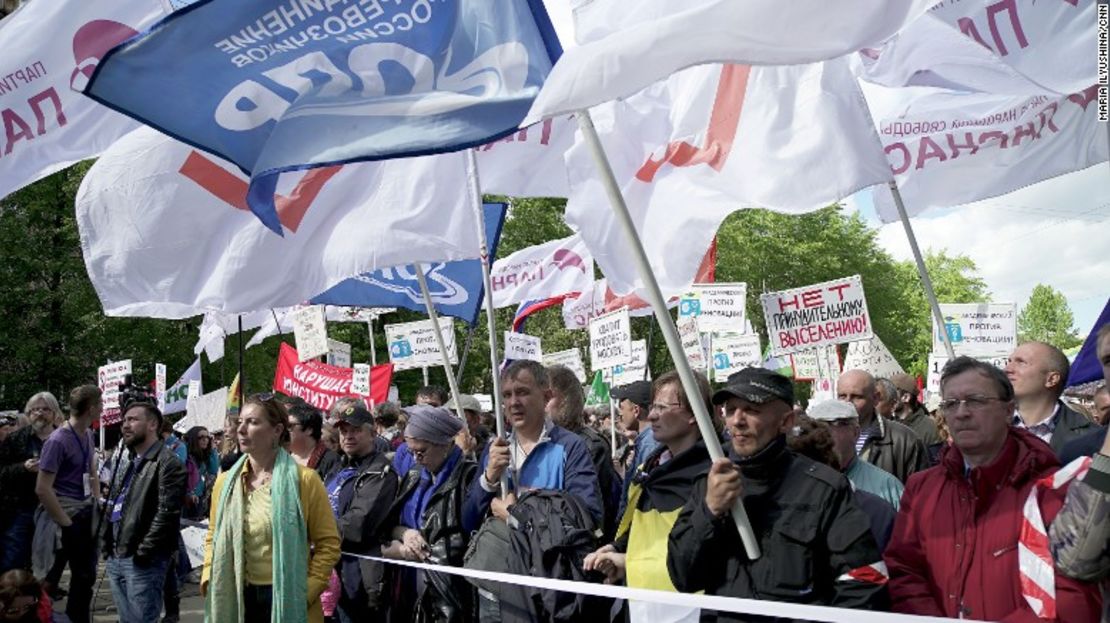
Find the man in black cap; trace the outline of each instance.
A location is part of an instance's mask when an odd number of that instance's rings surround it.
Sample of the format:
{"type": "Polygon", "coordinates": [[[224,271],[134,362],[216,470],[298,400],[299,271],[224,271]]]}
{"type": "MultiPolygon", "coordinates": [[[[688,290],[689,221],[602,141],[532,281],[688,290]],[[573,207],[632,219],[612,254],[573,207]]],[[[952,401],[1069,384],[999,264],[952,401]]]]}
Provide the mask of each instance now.
{"type": "MultiPolygon", "coordinates": [[[[852,504],[852,490],[847,480],[835,470],[789,451],[785,438],[794,429],[794,394],[791,380],[763,368],[747,368],[729,377],[727,385],[713,395],[713,404],[723,404],[732,445],[729,458],[716,460],[707,475],[698,479],[669,536],[667,565],[671,579],[678,591],[725,596],[877,610],[887,606],[885,565],[871,532],[867,517],[852,504]],[[747,557],[729,509],[741,498],[760,546],[761,557],[753,561],[747,557]]],[[[730,614],[718,613],[717,621],[745,620],[730,614]]]]}
{"type": "MultiPolygon", "coordinates": [[[[387,518],[398,489],[398,477],[387,458],[376,450],[375,440],[377,435],[374,415],[361,404],[352,404],[335,413],[341,448],[345,454],[342,461],[325,479],[325,486],[337,520],[342,551],[380,557],[382,543],[387,541],[389,527],[387,518]]],[[[382,615],[389,596],[384,591],[384,564],[344,554],[339,561],[338,568],[342,589],[336,610],[340,621],[370,620],[382,615]]]]}
{"type": "Polygon", "coordinates": [[[641,423],[646,421],[649,413],[652,393],[652,382],[643,380],[617,387],[610,392],[611,398],[618,401],[618,412],[626,434],[634,434],[636,438],[628,444],[632,449],[631,463],[626,462],[627,455],[621,458],[624,465],[624,481],[617,516],[618,520],[623,516],[632,476],[644,461],[658,446],[650,426],[644,426],[641,430],[641,423]]]}

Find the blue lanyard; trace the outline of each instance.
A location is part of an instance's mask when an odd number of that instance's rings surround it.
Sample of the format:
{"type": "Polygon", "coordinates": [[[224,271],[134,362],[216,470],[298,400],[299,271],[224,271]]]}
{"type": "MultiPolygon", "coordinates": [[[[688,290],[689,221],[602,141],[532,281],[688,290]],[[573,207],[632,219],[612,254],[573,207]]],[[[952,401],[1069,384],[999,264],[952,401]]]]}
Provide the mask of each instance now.
{"type": "Polygon", "coordinates": [[[90,443],[86,437],[86,443],[82,443],[80,438],[71,426],[68,429],[76,440],[82,453],[84,467],[91,470],[91,441],[90,443]]]}
{"type": "Polygon", "coordinates": [[[152,450],[157,447],[157,443],[140,456],[137,456],[132,459],[126,472],[119,492],[113,502],[112,512],[109,521],[114,524],[119,521],[122,515],[122,510],[125,499],[128,493],[134,476],[141,464],[146,461],[152,450]]]}

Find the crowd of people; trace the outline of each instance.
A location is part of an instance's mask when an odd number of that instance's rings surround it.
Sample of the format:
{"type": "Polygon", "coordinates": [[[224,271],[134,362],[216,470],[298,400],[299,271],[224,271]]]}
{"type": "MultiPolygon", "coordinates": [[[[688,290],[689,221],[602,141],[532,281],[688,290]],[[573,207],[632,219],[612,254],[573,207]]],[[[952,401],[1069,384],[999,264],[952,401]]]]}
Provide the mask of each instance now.
{"type": "MultiPolygon", "coordinates": [[[[990,621],[1110,622],[1110,444],[1106,438],[1110,393],[1100,386],[1089,415],[1060,400],[1070,372],[1067,357],[1050,345],[1031,341],[1016,348],[1004,370],[970,357],[955,357],[942,370],[939,394],[922,404],[916,381],[907,375],[879,379],[862,370],[845,370],[836,381],[836,399],[799,404],[792,379],[763,368],[746,368],[715,387],[696,374],[696,395],[688,394],[675,370],[612,390],[615,408],[586,408],[583,387],[569,368],[514,361],[500,371],[504,435],[474,397],[424,386],[409,407],[341,398],[325,413],[298,399],[265,393],[247,397],[220,432],[194,426],[179,438],[152,400],[139,396],[123,402],[120,449],[100,457],[90,428],[102,410],[101,390],[91,384],[71,391],[65,413],[51,393],[32,395],[20,417],[0,428],[0,621],[88,621],[101,558],[120,622],[177,621],[179,586],[190,570],[180,534],[183,524],[207,529],[199,581],[208,621],[551,621],[555,620],[772,621],[775,601],[990,621]],[[476,571],[761,600],[772,606],[760,614],[607,598],[475,575],[476,571]],[[699,402],[713,417],[715,436],[727,455],[714,461],[695,415],[699,402]],[[732,514],[742,504],[760,555],[749,557],[732,514]],[[59,585],[68,565],[68,593],[59,585]],[[64,597],[64,615],[51,605],[64,597]]],[[[1110,383],[1110,324],[1098,331],[1097,354],[1110,383]]]]}

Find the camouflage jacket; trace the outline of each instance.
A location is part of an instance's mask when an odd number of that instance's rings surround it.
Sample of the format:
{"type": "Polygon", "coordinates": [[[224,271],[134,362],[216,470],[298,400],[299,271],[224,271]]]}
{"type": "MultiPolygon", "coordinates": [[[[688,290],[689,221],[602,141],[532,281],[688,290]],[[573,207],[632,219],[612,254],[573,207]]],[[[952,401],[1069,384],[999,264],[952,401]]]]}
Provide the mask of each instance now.
{"type": "Polygon", "coordinates": [[[1104,605],[1102,622],[1110,623],[1110,535],[1110,469],[1110,457],[1096,452],[1090,469],[1084,478],[1071,483],[1064,506],[1055,518],[1050,528],[1050,545],[1058,570],[1068,576],[1084,581],[1101,581],[1104,605]]]}

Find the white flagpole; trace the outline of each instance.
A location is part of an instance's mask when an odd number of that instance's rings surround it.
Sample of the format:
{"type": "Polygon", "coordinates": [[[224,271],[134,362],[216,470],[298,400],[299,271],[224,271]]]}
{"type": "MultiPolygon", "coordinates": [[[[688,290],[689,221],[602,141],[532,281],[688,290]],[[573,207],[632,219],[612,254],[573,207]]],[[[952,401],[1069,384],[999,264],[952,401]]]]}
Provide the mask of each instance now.
{"type": "Polygon", "coordinates": [[[947,354],[950,359],[955,359],[954,349],[943,318],[935,292],[920,250],[899,190],[895,181],[890,181],[888,185],[890,189],[914,257],[916,266],[926,294],[933,315],[942,336],[947,354]]]}
{"type": "Polygon", "coordinates": [[[618,457],[616,438],[615,411],[614,401],[610,396],[609,403],[610,427],[611,455],[614,459],[618,457]]]}
{"type": "Polygon", "coordinates": [[[456,414],[462,422],[464,430],[467,429],[466,419],[459,399],[460,393],[456,379],[450,363],[449,356],[438,320],[438,315],[434,307],[426,282],[423,264],[417,262],[414,267],[423,296],[427,312],[432,323],[438,347],[440,351],[444,368],[455,405],[456,414]]]}
{"type": "MultiPolygon", "coordinates": [[[[647,299],[651,304],[684,390],[692,407],[702,436],[712,461],[725,457],[710,414],[703,403],[695,398],[700,394],[693,372],[686,359],[676,327],[653,273],[641,240],[637,233],[619,186],[587,110],[579,110],[575,114],[604,186],[614,213],[632,251],[632,259],[636,264],[647,289],[647,299]]],[[[732,515],[749,559],[754,560],[761,556],[761,552],[741,499],[737,499],[732,509],[732,515]]]]}
{"type": "MultiPolygon", "coordinates": [[[[491,361],[492,393],[497,439],[504,439],[504,420],[502,414],[502,403],[500,379],[495,309],[492,297],[491,267],[485,220],[478,165],[474,149],[468,149],[467,154],[468,180],[469,190],[474,196],[474,206],[478,216],[478,233],[480,248],[480,264],[482,271],[490,357],[491,361]]],[[[507,476],[501,478],[501,494],[504,498],[508,493],[507,476]]]]}

